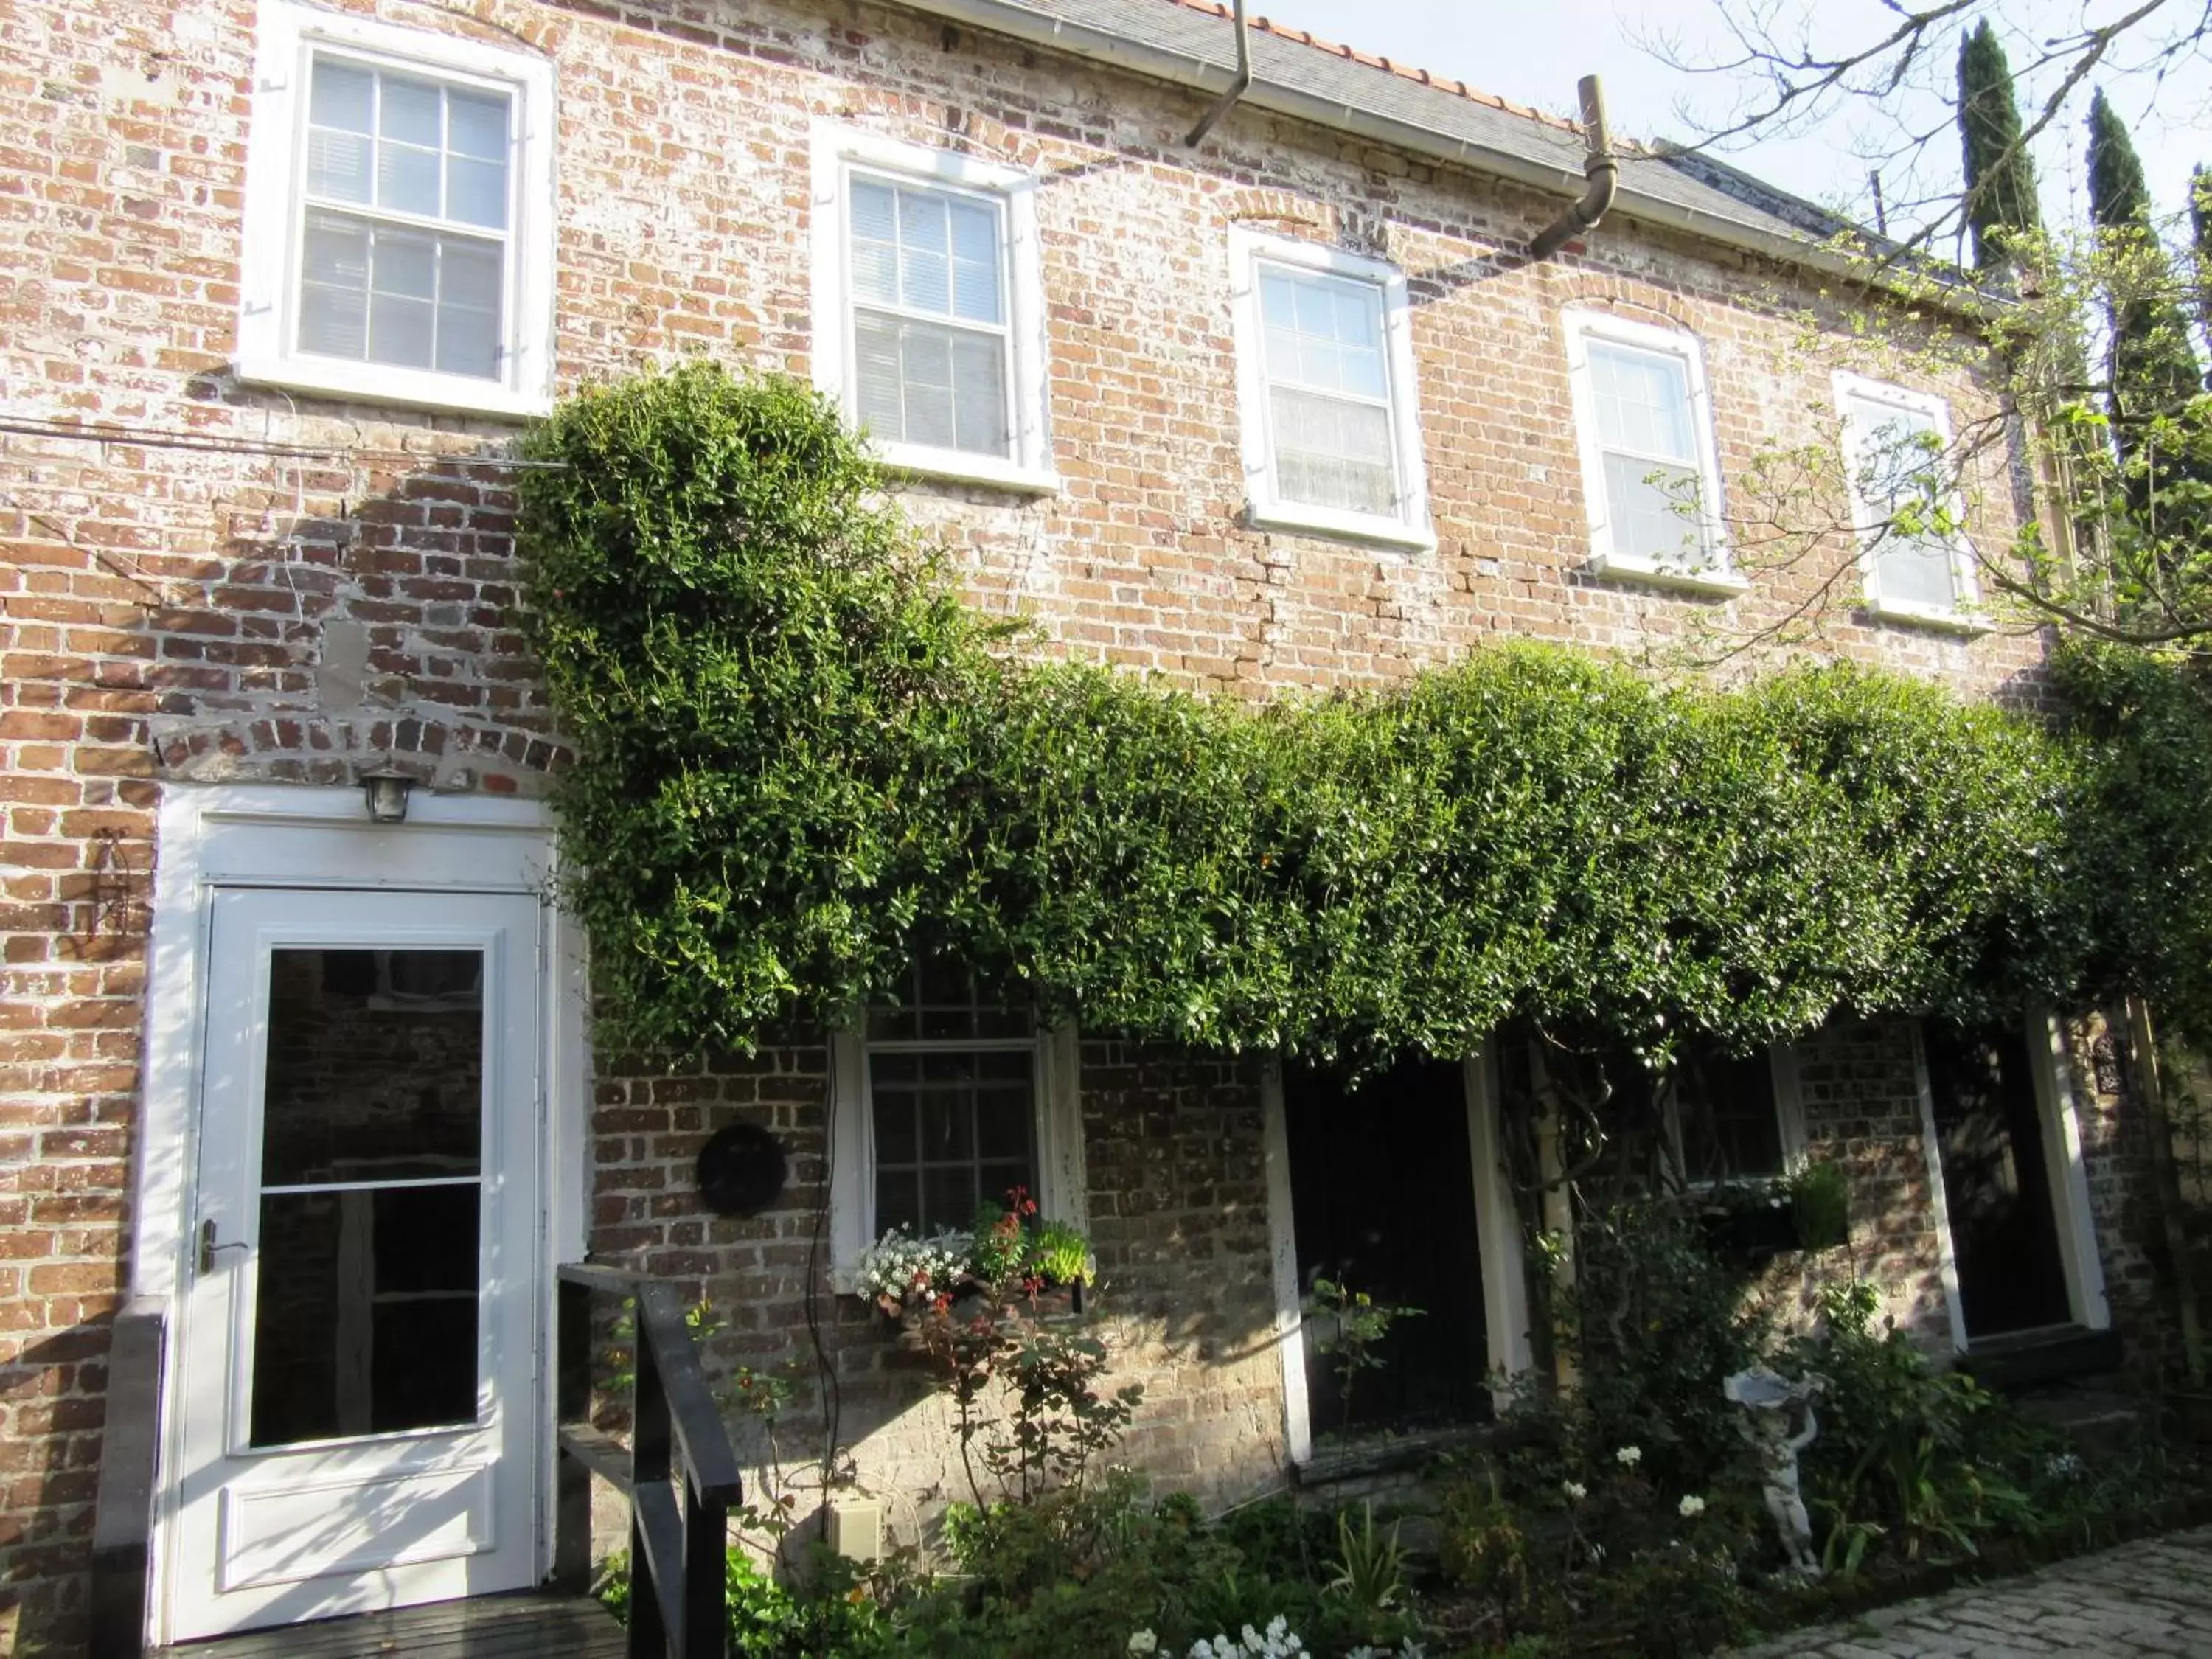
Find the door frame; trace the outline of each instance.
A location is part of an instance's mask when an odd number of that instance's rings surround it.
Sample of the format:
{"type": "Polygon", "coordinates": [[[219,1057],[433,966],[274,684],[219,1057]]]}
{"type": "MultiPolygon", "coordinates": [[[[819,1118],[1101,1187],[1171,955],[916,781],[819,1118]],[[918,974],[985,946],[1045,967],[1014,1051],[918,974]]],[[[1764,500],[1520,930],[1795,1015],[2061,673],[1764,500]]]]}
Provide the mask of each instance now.
{"type": "MultiPolygon", "coordinates": [[[[2088,1330],[2108,1330],[2112,1321],[2087,1179],[2065,1028],[2056,1012],[2045,1008],[2023,1015],[2021,1030],[2027,1057],[2069,1315],[2074,1324],[2088,1330]]],[[[1929,1066],[1921,1021],[1913,1020],[1910,1028],[1939,1267],[1954,1351],[1961,1356],[1970,1351],[1929,1066]]]]}
{"type": "MultiPolygon", "coordinates": [[[[1517,1206],[1503,1160],[1499,1133],[1494,1056],[1487,1044],[1462,1062],[1461,1073],[1467,1111],[1470,1168],[1483,1291],[1486,1347],[1491,1368],[1511,1376],[1528,1369],[1533,1363],[1517,1206]]],[[[1297,1256],[1282,1067],[1279,1057],[1270,1056],[1261,1079],[1263,1146],[1275,1311],[1273,1338],[1281,1368],[1285,1462],[1303,1465],[1312,1456],[1312,1437],[1303,1330],[1303,1296],[1297,1256]]]]}
{"type": "Polygon", "coordinates": [[[539,801],[417,791],[402,824],[371,823],[360,788],[275,785],[165,785],[159,810],[138,1129],[134,1152],[130,1294],[158,1301],[165,1312],[160,1482],[155,1498],[147,1635],[155,1645],[168,1640],[177,1512],[175,1480],[183,1450],[176,1396],[192,1213],[213,892],[218,886],[528,894],[541,898],[538,1052],[539,1214],[537,1229],[536,1395],[529,1407],[538,1431],[535,1544],[541,1576],[552,1567],[553,1403],[542,1348],[551,1325],[554,1263],[581,1258],[587,1217],[588,1011],[581,928],[551,900],[557,873],[551,812],[539,801]]]}

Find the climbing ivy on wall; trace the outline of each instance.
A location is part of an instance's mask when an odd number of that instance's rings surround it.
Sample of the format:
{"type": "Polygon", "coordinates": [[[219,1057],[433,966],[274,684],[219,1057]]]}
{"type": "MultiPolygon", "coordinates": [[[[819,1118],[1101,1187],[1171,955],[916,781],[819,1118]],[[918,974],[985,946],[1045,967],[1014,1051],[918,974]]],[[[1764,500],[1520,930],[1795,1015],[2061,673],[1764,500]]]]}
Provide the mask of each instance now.
{"type": "Polygon", "coordinates": [[[1219,1048],[1277,1048],[1318,1058],[1462,1053],[1515,1015],[1649,1043],[1696,1026],[1745,1046],[1811,1029],[1836,1011],[1990,1010],[2075,990],[2095,951],[2071,823],[2090,793],[2077,750],[2025,720],[1900,679],[1843,667],[1797,669],[1738,691],[1657,685],[1621,667],[1534,645],[1487,649],[1389,691],[1242,702],[1204,698],[1098,666],[1045,660],[1014,630],[968,609],[881,495],[882,477],[829,404],[795,381],[694,366],[581,393],[539,428],[523,499],[529,622],[575,755],[558,784],[565,851],[612,1038],[634,1048],[742,1048],[896,994],[915,952],[948,951],[994,986],[1087,1026],[1219,1048]]]}

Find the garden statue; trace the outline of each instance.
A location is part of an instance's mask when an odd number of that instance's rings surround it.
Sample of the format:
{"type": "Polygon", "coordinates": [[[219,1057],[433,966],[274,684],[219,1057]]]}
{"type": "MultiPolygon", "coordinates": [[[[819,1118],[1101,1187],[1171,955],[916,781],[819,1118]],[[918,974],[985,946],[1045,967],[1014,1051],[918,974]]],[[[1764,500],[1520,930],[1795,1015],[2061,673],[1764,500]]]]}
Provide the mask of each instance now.
{"type": "Polygon", "coordinates": [[[1806,1577],[1819,1577],[1821,1571],[1812,1550],[1811,1524],[1801,1492],[1797,1455],[1815,1437],[1818,1431],[1811,1401],[1826,1387],[1823,1379],[1813,1376],[1793,1382],[1765,1367],[1755,1367],[1727,1377],[1723,1384],[1725,1397],[1747,1413],[1741,1426],[1756,1450],[1762,1470],[1765,1498],[1792,1569],[1806,1577]],[[1802,1410],[1804,1426],[1794,1434],[1790,1427],[1792,1416],[1802,1410]]]}

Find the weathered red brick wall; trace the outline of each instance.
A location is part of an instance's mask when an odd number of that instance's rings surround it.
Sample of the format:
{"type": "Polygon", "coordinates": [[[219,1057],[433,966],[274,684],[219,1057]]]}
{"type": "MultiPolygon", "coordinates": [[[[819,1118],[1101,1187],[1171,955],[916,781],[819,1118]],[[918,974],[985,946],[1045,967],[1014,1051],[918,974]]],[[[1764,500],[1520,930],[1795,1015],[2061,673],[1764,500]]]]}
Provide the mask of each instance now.
{"type": "Polygon", "coordinates": [[[1885,1020],[1841,1024],[1800,1043],[1796,1060],[1808,1152],[1814,1160],[1836,1163],[1845,1173],[1850,1187],[1850,1237],[1842,1261],[1828,1254],[1804,1259],[1798,1290],[1808,1305],[1810,1288],[1824,1278],[1854,1277],[1871,1282],[1882,1296],[1886,1312],[1933,1353],[1948,1354],[1952,1336],[1943,1283],[1912,1032],[1909,1021],[1885,1020]]]}
{"type": "MultiPolygon", "coordinates": [[[[1559,204],[1242,109],[1196,154],[1180,146],[1198,98],[852,0],[782,0],[730,11],[472,0],[473,23],[440,6],[353,0],[409,27],[534,42],[556,59],[561,88],[558,353],[563,386],[702,350],[740,365],[808,368],[808,124],[817,116],[1018,163],[1049,178],[1042,197],[1057,497],[916,485],[905,498],[928,530],[951,539],[978,602],[1035,616],[1051,649],[1095,656],[1235,695],[1388,681],[1504,634],[1630,648],[1779,621],[1811,592],[1807,570],[1765,578],[1735,610],[1590,579],[1558,313],[1572,299],[1682,320],[1704,338],[1730,478],[1765,444],[1821,437],[1830,361],[1881,366],[1799,327],[1818,292],[1784,271],[1615,221],[1580,252],[1531,269],[1511,253],[1559,204]],[[1437,551],[1413,556],[1242,528],[1224,236],[1239,222],[1295,227],[1388,254],[1411,272],[1437,551]]],[[[344,781],[388,754],[445,787],[534,792],[558,754],[550,718],[516,633],[507,427],[244,387],[232,378],[254,18],[250,0],[0,1],[0,415],[16,428],[60,421],[121,423],[128,436],[100,443],[0,431],[0,1648],[67,1647],[79,1627],[107,1317],[122,1287],[155,787],[165,779],[344,781]]],[[[1152,1335],[1158,1374],[1231,1352],[1262,1294],[1249,1074],[1194,1062],[1159,1083],[1144,1061],[1097,1054],[1101,1075],[1136,1069],[1143,1126],[1226,1160],[1210,1189],[1183,1182],[1146,1221],[1105,1206],[1132,1156],[1152,1179],[1155,1131],[1121,1125],[1103,1083],[1091,1109],[1100,1233],[1134,1302],[1190,1327],[1152,1335]],[[1214,1209],[1204,1276],[1176,1281],[1178,1255],[1214,1209]]],[[[781,1344],[805,1240],[791,1214],[741,1228],[699,1218],[674,1175],[716,1111],[764,1113],[804,1142],[821,1091],[818,1061],[795,1052],[771,1068],[603,1084],[595,1241],[715,1287],[746,1341],[781,1344]]],[[[1844,613],[1814,646],[1997,692],[2033,678],[2037,642],[1875,629],[1844,613]]],[[[1148,1417],[1144,1443],[1174,1468],[1190,1444],[1268,1421],[1256,1369],[1148,1417]]],[[[1990,534],[2008,521],[2008,483],[1994,464],[1986,480],[1990,534]]]]}
{"type": "MultiPolygon", "coordinates": [[[[721,1330],[711,1346],[720,1370],[747,1366],[783,1376],[794,1389],[777,1448],[804,1516],[819,1501],[821,1447],[833,1424],[856,1491],[883,1501],[890,1524],[908,1542],[943,1502],[969,1498],[946,1409],[916,1359],[900,1350],[896,1326],[855,1297],[836,1296],[817,1279],[811,1316],[823,1335],[819,1361],[810,1333],[809,1265],[829,1261],[824,1200],[827,1051],[807,1045],[600,1079],[595,1117],[594,1249],[632,1261],[712,1304],[721,1330]],[[746,1220],[702,1215],[691,1167],[708,1135],[739,1121],[775,1133],[791,1158],[788,1186],[770,1211],[746,1220]],[[835,1371],[835,1407],[817,1371],[821,1364],[835,1371]]],[[[1280,1362],[1270,1340],[1273,1325],[1257,1062],[1184,1055],[1138,1045],[1090,1041],[1082,1045],[1081,1086],[1091,1233],[1100,1272],[1091,1328],[1114,1352],[1114,1384],[1141,1383],[1148,1397],[1119,1456],[1167,1486],[1232,1499],[1264,1489],[1284,1468],[1280,1362]]],[[[756,1490],[771,1483],[760,1437],[747,1430],[756,1490]]]]}

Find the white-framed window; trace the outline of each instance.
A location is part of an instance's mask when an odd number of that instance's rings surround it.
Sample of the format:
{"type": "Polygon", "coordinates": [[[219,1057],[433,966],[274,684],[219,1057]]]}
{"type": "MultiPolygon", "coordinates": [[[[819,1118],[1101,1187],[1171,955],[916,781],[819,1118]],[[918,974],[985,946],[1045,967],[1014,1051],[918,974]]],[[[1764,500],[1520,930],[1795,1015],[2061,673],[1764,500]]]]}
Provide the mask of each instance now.
{"type": "Polygon", "coordinates": [[[901,471],[1042,493],[1055,490],[1047,418],[1046,338],[1034,179],[1018,169],[818,122],[812,131],[812,352],[816,384],[868,432],[885,461],[901,471]]]}
{"type": "Polygon", "coordinates": [[[1586,308],[1569,307],[1564,313],[1566,350],[1592,549],[1591,568],[1599,574],[1722,594],[1741,592],[1748,585],[1731,568],[1722,527],[1722,487],[1711,398],[1697,336],[1586,308]]]}
{"type": "Polygon", "coordinates": [[[1712,1044],[1694,1042],[1684,1044],[1674,1065],[1656,1080],[1655,1089],[1676,1168],[1689,1188],[1781,1181],[1802,1165],[1807,1152],[1794,1049],[1781,1046],[1748,1055],[1731,1055],[1712,1044]]]}
{"type": "Polygon", "coordinates": [[[554,76],[550,62],[535,54],[276,0],[264,0],[253,88],[236,371],[241,379],[348,398],[517,416],[549,409],[553,388],[554,76]]]}
{"type": "Polygon", "coordinates": [[[1948,473],[1951,431],[1948,404],[1941,398],[1843,371],[1833,377],[1842,449],[1867,603],[1877,615],[1968,632],[1984,626],[1969,613],[1978,597],[1972,548],[1963,532],[1963,506],[1948,473]]]}
{"type": "Polygon", "coordinates": [[[1540,1080],[1589,1111],[1653,1123],[1661,1137],[1659,1149],[1674,1176],[1688,1189],[1778,1182],[1799,1170],[1808,1152],[1796,1050],[1786,1043],[1747,1055],[1732,1055],[1715,1040],[1692,1034],[1677,1042],[1664,1069],[1653,1069],[1644,1054],[1625,1045],[1595,1050],[1558,1048],[1531,1039],[1523,1064],[1532,1088],[1540,1080]]]}
{"type": "Polygon", "coordinates": [[[1425,483],[1407,281],[1395,266],[1331,247],[1231,227],[1231,293],[1248,518],[1251,524],[1423,550],[1434,547],[1425,483]]]}
{"type": "Polygon", "coordinates": [[[1016,1187],[1028,1191],[1045,1218],[1083,1227],[1087,1206],[1078,1079],[1079,1060],[1073,1026],[1039,1028],[1030,1012],[980,999],[970,977],[955,964],[917,963],[908,994],[896,1009],[875,1011],[831,1040],[830,1201],[834,1267],[841,1278],[849,1274],[864,1250],[887,1231],[903,1224],[919,1234],[972,1226],[980,1206],[1002,1200],[1016,1187]]]}

